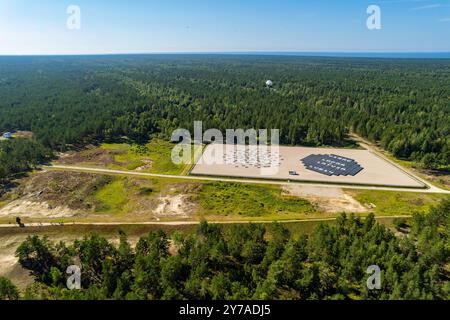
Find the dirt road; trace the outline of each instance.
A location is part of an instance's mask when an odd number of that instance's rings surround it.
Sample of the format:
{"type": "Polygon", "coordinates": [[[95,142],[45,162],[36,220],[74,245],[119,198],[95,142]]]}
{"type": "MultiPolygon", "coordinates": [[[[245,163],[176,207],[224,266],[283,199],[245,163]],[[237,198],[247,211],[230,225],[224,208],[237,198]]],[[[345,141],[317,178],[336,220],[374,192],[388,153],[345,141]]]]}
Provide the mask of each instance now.
{"type": "Polygon", "coordinates": [[[355,141],[362,147],[386,161],[395,166],[406,173],[410,176],[423,184],[427,186],[427,190],[431,193],[450,194],[450,191],[442,189],[431,184],[427,181],[413,173],[412,171],[405,168],[401,166],[384,155],[380,152],[368,141],[353,132],[350,136],[355,141]]]}
{"type": "MultiPolygon", "coordinates": [[[[60,223],[32,223],[26,224],[25,228],[30,227],[36,228],[37,227],[65,226],[110,226],[133,225],[163,226],[175,226],[196,225],[200,224],[200,221],[166,221],[164,222],[82,222],[60,223]]],[[[234,224],[269,224],[274,222],[270,220],[252,220],[218,221],[208,221],[208,223],[213,224],[225,225],[234,224]]],[[[320,222],[333,221],[337,219],[335,216],[331,218],[314,218],[310,219],[288,220],[278,220],[275,222],[284,224],[290,223],[313,222],[320,222]]],[[[405,218],[409,218],[412,216],[404,215],[396,215],[394,216],[377,216],[374,218],[378,220],[386,219],[405,218]]],[[[19,228],[19,226],[15,224],[0,224],[0,228],[19,228]]]]}
{"type": "Polygon", "coordinates": [[[88,172],[112,174],[147,177],[164,178],[185,180],[194,181],[209,181],[230,182],[234,182],[250,184],[279,185],[300,185],[335,188],[338,187],[351,189],[374,190],[396,191],[405,192],[430,193],[450,194],[450,191],[441,189],[432,185],[409,172],[408,174],[421,181],[429,188],[425,189],[402,188],[369,186],[353,185],[342,184],[310,183],[270,180],[248,179],[240,179],[216,177],[183,176],[177,175],[156,174],[130,171],[97,168],[76,166],[54,165],[43,167],[47,170],[62,170],[82,172],[88,172]]]}

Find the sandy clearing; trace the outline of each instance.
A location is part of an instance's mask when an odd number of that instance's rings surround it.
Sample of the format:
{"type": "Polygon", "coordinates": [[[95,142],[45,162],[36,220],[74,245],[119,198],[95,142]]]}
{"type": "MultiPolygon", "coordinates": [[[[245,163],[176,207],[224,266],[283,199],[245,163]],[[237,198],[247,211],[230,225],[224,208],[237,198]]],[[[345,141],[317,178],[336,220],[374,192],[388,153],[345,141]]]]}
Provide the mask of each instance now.
{"type": "Polygon", "coordinates": [[[21,289],[23,289],[33,282],[33,280],[28,271],[23,269],[18,262],[18,258],[15,256],[15,252],[18,246],[26,239],[26,235],[14,235],[12,236],[4,236],[0,237],[0,276],[6,277],[12,281],[21,289]]]}
{"type": "Polygon", "coordinates": [[[172,216],[176,216],[182,218],[187,218],[194,207],[192,203],[190,203],[188,199],[188,195],[182,194],[177,195],[173,195],[163,196],[158,199],[159,203],[155,210],[155,214],[160,217],[172,216]]]}
{"type": "Polygon", "coordinates": [[[10,189],[3,197],[4,200],[3,205],[0,209],[0,217],[15,216],[34,218],[54,218],[71,217],[85,214],[91,207],[91,203],[83,201],[99,188],[109,182],[113,178],[90,173],[46,171],[45,170],[30,174],[29,176],[18,181],[17,187],[10,189]]]}
{"type": "Polygon", "coordinates": [[[0,209],[0,217],[12,216],[16,216],[32,218],[54,218],[71,217],[76,216],[78,212],[67,207],[63,206],[57,206],[53,207],[46,202],[40,202],[32,201],[25,199],[19,199],[12,202],[0,209]]]}
{"type": "Polygon", "coordinates": [[[198,183],[194,183],[190,182],[188,183],[184,182],[174,184],[165,192],[159,195],[157,199],[157,204],[156,209],[153,211],[157,218],[168,217],[188,218],[195,213],[198,206],[197,202],[192,199],[193,194],[200,189],[202,185],[198,183]]]}
{"type": "Polygon", "coordinates": [[[293,185],[286,185],[281,189],[284,195],[301,197],[310,201],[314,204],[321,210],[328,213],[338,213],[342,212],[357,213],[364,213],[369,211],[361,204],[350,195],[345,193],[341,188],[331,188],[311,186],[293,185]]]}
{"type": "Polygon", "coordinates": [[[15,253],[13,250],[11,251],[0,252],[0,276],[3,276],[11,272],[18,261],[16,257],[15,258],[15,253]]]}
{"type": "Polygon", "coordinates": [[[344,193],[342,189],[337,187],[333,188],[320,187],[314,186],[309,186],[297,185],[299,186],[291,185],[287,185],[283,187],[283,192],[290,195],[301,197],[312,197],[335,198],[339,198],[343,197],[344,193]]]}
{"type": "Polygon", "coordinates": [[[184,210],[184,207],[186,195],[179,194],[181,195],[160,197],[158,206],[154,212],[159,216],[182,216],[187,217],[184,210]]]}

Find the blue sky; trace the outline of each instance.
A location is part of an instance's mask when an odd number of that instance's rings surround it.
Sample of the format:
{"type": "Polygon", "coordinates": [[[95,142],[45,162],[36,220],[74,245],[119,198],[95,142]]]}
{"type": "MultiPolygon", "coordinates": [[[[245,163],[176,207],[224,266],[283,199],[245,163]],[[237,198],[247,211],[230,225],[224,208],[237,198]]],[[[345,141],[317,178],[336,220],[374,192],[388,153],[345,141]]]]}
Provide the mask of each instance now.
{"type": "Polygon", "coordinates": [[[99,0],[0,0],[0,54],[83,54],[106,53],[191,52],[293,51],[450,51],[450,0],[287,0],[99,0]],[[382,29],[370,31],[366,28],[367,8],[371,3],[381,7],[382,29]],[[81,10],[81,30],[67,30],[66,23],[68,16],[66,10],[69,5],[78,5],[81,10]]]}

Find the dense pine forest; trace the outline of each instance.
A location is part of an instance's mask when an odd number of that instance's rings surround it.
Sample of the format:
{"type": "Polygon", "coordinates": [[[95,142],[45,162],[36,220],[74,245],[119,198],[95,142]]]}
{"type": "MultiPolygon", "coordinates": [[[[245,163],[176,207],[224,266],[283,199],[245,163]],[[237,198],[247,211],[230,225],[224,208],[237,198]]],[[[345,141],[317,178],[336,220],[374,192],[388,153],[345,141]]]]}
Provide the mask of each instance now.
{"type": "MultiPolygon", "coordinates": [[[[346,136],[351,131],[376,142],[399,158],[410,160],[426,168],[448,168],[450,161],[450,59],[423,60],[291,57],[222,55],[134,55],[128,56],[52,57],[0,57],[0,132],[19,130],[32,131],[40,150],[60,151],[97,140],[112,140],[125,136],[137,142],[143,142],[154,136],[169,138],[175,128],[192,128],[194,120],[204,120],[204,128],[276,128],[281,129],[282,144],[325,145],[341,146],[346,144],[346,136]],[[264,86],[267,79],[273,80],[275,86],[270,90],[264,86]]],[[[0,161],[0,177],[6,177],[17,170],[7,161],[0,161]]],[[[10,148],[1,145],[0,157],[10,159],[4,155],[10,148]]],[[[47,152],[26,161],[40,161],[47,152]]],[[[20,142],[17,148],[24,148],[20,142]]]]}
{"type": "Polygon", "coordinates": [[[46,161],[51,159],[52,155],[51,150],[35,140],[18,139],[16,140],[5,141],[0,144],[0,195],[1,193],[1,185],[6,185],[9,178],[17,176],[17,177],[29,170],[35,168],[46,161]]]}
{"type": "MultiPolygon", "coordinates": [[[[47,238],[31,236],[19,246],[16,252],[20,264],[31,272],[36,281],[23,295],[27,299],[249,299],[449,299],[450,293],[448,266],[449,248],[449,224],[450,202],[446,200],[426,214],[415,214],[410,222],[398,221],[398,235],[377,222],[372,214],[364,220],[351,216],[341,215],[332,225],[320,224],[310,236],[295,237],[281,224],[269,225],[234,225],[226,229],[222,226],[202,223],[194,234],[175,233],[170,237],[162,231],[156,231],[140,238],[134,249],[129,243],[125,234],[121,232],[119,245],[115,245],[100,236],[92,235],[71,244],[50,242],[47,238]],[[66,267],[75,263],[81,267],[81,290],[67,290],[66,285],[66,267]],[[381,270],[381,289],[369,290],[366,284],[368,276],[367,267],[376,264],[381,270]]],[[[0,278],[0,299],[18,299],[18,290],[8,280],[0,278]]]]}

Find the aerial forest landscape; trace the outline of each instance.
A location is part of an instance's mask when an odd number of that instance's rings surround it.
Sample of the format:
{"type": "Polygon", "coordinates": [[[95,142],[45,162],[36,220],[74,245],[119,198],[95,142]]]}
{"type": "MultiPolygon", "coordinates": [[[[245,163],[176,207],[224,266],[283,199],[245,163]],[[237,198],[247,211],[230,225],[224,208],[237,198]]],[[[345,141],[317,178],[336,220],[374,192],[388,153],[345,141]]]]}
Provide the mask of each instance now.
{"type": "MultiPolygon", "coordinates": [[[[450,55],[429,53],[384,53],[318,52],[247,50],[232,52],[210,50],[137,53],[35,53],[13,54],[0,47],[0,300],[118,300],[231,301],[368,300],[450,300],[450,55]]],[[[198,316],[202,308],[191,311],[198,316]]]]}

